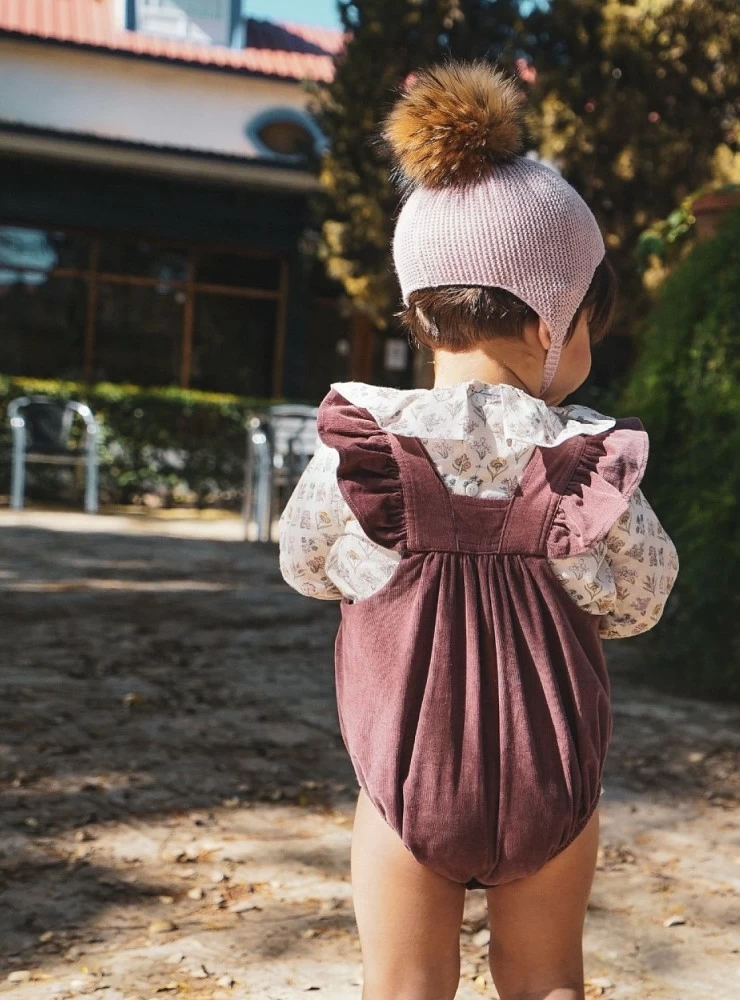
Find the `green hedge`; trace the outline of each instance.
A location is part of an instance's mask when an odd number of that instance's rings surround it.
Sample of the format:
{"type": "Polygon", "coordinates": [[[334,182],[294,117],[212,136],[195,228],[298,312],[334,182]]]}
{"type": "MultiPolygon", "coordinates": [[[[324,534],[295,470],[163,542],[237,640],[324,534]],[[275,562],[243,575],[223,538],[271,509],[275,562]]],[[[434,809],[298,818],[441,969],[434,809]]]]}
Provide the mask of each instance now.
{"type": "MultiPolygon", "coordinates": [[[[276,401],[190,391],[177,388],[147,389],[130,385],[100,384],[88,387],[81,384],[0,376],[0,492],[8,493],[11,439],[6,406],[11,399],[26,394],[41,394],[62,400],[75,399],[89,404],[101,425],[101,500],[118,504],[141,503],[145,497],[157,497],[164,506],[184,505],[238,507],[241,498],[245,447],[245,418],[250,409],[260,409],[276,401]]],[[[58,495],[60,473],[47,466],[29,467],[29,495],[58,495]]]]}
{"type": "Polygon", "coordinates": [[[740,698],[740,374],[740,213],[734,213],[713,240],[697,246],[664,282],[658,304],[642,330],[642,350],[622,403],[625,412],[635,412],[643,418],[651,437],[651,459],[644,489],[678,547],[681,569],[669,615],[663,625],[645,637],[648,666],[654,676],[677,689],[706,696],[740,698]]]}

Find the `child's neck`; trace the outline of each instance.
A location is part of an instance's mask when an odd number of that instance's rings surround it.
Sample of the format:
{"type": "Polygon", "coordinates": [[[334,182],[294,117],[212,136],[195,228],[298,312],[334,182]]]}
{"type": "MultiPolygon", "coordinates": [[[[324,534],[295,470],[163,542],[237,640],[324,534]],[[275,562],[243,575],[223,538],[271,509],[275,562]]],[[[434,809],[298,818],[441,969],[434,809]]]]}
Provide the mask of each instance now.
{"type": "Polygon", "coordinates": [[[440,349],[434,353],[435,387],[451,385],[472,380],[479,380],[488,384],[507,384],[523,390],[531,395],[536,395],[526,371],[527,365],[514,362],[510,365],[491,357],[480,349],[457,353],[453,353],[440,349]]]}

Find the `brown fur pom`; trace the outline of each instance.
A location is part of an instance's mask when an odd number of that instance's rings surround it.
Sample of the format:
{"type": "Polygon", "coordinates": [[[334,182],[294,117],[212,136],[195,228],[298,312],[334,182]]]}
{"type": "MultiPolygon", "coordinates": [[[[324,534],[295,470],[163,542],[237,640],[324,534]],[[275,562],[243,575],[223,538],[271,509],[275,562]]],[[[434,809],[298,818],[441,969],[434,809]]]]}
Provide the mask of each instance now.
{"type": "Polygon", "coordinates": [[[483,62],[452,62],[422,71],[399,99],[386,120],[384,134],[398,164],[399,170],[411,184],[432,188],[463,186],[478,182],[497,164],[508,161],[521,151],[524,133],[524,97],[514,81],[503,72],[483,62]]]}

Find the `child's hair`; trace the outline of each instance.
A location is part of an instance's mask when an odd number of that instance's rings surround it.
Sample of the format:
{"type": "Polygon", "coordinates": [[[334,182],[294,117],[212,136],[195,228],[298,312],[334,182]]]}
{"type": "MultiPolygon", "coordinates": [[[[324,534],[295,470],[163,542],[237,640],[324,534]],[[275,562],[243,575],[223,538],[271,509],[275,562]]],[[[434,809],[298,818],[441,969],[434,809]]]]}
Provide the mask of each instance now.
{"type": "MultiPolygon", "coordinates": [[[[500,288],[469,286],[446,286],[410,292],[408,306],[398,314],[417,346],[425,346],[433,350],[441,348],[454,352],[470,350],[479,343],[500,337],[521,339],[526,324],[538,321],[537,313],[517,296],[500,288]]],[[[564,342],[571,338],[584,311],[589,310],[589,334],[592,345],[605,339],[612,324],[617,298],[617,282],[615,270],[605,257],[597,267],[588,290],[571,323],[564,342]]]]}

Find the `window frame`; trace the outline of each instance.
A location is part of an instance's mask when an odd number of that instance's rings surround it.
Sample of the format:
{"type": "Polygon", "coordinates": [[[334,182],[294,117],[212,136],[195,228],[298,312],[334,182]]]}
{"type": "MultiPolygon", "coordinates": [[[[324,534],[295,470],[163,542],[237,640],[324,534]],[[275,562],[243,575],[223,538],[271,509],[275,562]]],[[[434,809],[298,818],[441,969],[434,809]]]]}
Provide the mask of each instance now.
{"type": "Polygon", "coordinates": [[[163,284],[160,278],[103,271],[100,267],[100,251],[102,241],[118,240],[123,243],[145,242],[153,247],[165,247],[181,251],[187,256],[187,276],[183,279],[173,279],[166,282],[170,288],[183,290],[185,294],[180,359],[180,387],[189,388],[192,376],[193,339],[195,320],[195,296],[200,293],[237,297],[247,300],[269,299],[277,302],[271,391],[273,397],[281,397],[283,393],[284,362],[290,267],[287,255],[256,247],[236,247],[219,244],[191,244],[139,234],[116,234],[48,223],[45,227],[24,221],[0,217],[0,226],[58,232],[90,239],[90,252],[87,266],[73,267],[43,268],[3,266],[6,270],[20,274],[33,273],[58,278],[79,278],[87,283],[86,323],[83,338],[84,346],[83,381],[91,383],[94,371],[98,291],[100,284],[119,284],[133,286],[157,286],[163,284]],[[196,281],[197,256],[216,253],[275,260],[279,263],[278,287],[273,290],[196,281]]]}
{"type": "Polygon", "coordinates": [[[281,153],[276,151],[262,141],[259,132],[268,125],[283,122],[288,122],[302,126],[309,133],[313,140],[313,154],[320,154],[327,147],[327,140],[316,123],[307,112],[288,106],[276,106],[264,110],[252,118],[247,124],[245,128],[246,135],[261,154],[281,162],[296,164],[305,163],[308,157],[302,153],[281,153]]]}

